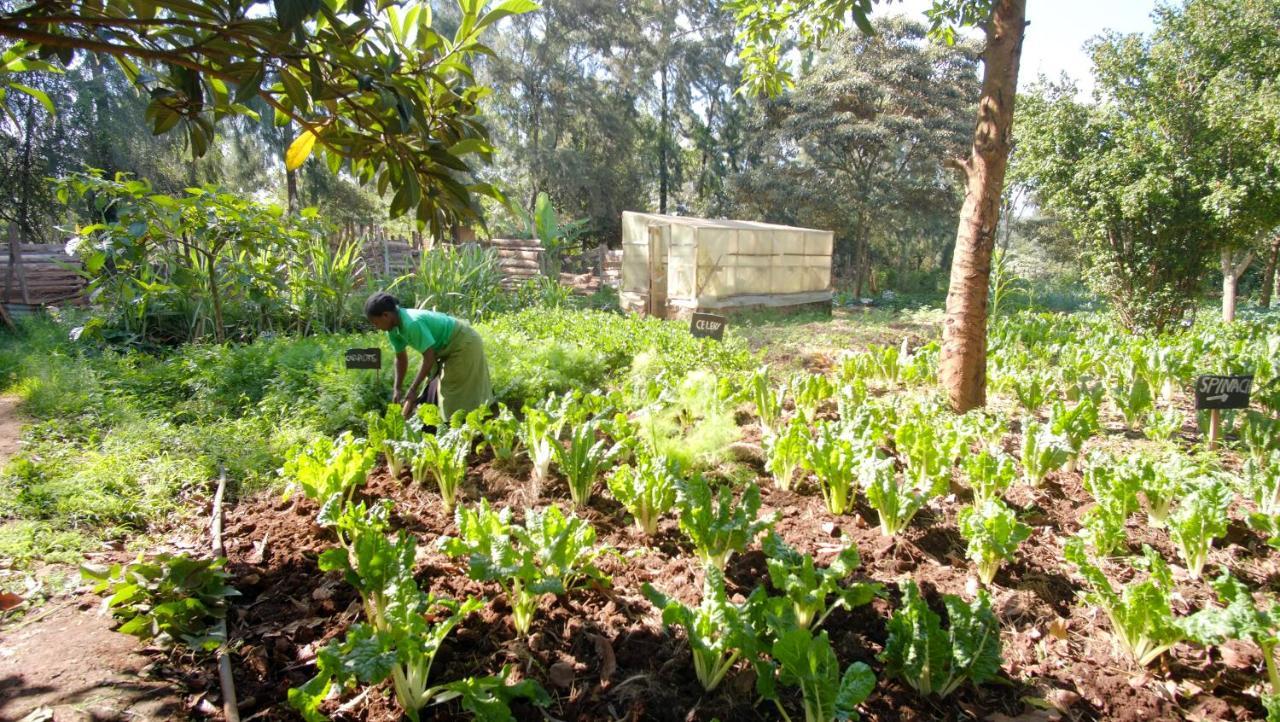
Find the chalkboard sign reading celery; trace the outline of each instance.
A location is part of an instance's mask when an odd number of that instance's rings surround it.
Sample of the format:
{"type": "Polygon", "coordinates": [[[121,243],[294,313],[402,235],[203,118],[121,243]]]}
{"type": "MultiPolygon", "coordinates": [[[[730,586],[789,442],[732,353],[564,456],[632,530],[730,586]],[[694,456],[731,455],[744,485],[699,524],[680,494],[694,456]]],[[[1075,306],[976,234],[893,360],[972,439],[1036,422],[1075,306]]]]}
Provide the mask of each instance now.
{"type": "Polygon", "coordinates": [[[722,340],[727,321],[725,317],[710,314],[696,313],[692,315],[691,328],[691,334],[695,337],[709,337],[718,341],[722,340]]]}
{"type": "Polygon", "coordinates": [[[354,349],[350,349],[345,352],[345,363],[347,369],[381,369],[381,348],[376,348],[354,349]]]}
{"type": "Polygon", "coordinates": [[[1203,375],[1196,379],[1195,390],[1195,404],[1197,410],[1214,410],[1243,409],[1248,407],[1254,377],[1250,375],[1203,375]]]}

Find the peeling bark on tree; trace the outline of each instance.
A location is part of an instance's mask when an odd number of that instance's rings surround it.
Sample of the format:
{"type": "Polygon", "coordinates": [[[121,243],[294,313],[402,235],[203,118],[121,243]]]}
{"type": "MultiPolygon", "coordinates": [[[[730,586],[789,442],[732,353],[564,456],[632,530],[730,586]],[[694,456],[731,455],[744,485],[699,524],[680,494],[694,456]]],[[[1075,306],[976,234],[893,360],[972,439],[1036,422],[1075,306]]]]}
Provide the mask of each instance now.
{"type": "Polygon", "coordinates": [[[1235,252],[1231,249],[1223,249],[1221,253],[1221,269],[1223,277],[1222,313],[1223,321],[1229,323],[1234,322],[1236,306],[1238,278],[1246,271],[1253,259],[1253,252],[1246,252],[1240,260],[1236,260],[1235,252]]]}
{"type": "Polygon", "coordinates": [[[940,380],[953,410],[959,414],[985,404],[986,338],[987,304],[992,252],[999,221],[1001,201],[1010,148],[1014,103],[1025,23],[1025,0],[997,0],[990,21],[985,29],[987,44],[983,55],[984,73],[976,128],[970,157],[960,164],[965,173],[966,193],[958,228],[947,299],[940,364],[940,380]]]}
{"type": "Polygon", "coordinates": [[[1272,242],[1267,264],[1264,270],[1263,280],[1259,305],[1263,308],[1270,308],[1273,293],[1275,289],[1278,261],[1280,261],[1280,235],[1276,235],[1272,242]]]}

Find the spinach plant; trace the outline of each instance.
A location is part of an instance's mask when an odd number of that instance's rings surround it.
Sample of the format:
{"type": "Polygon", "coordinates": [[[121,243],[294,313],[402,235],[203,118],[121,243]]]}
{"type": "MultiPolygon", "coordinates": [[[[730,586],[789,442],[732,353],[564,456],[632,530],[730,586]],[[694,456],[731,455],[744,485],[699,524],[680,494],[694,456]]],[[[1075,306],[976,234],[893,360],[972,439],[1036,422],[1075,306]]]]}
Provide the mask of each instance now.
{"type": "Polygon", "coordinates": [[[758,646],[758,632],[753,628],[748,604],[737,605],[730,602],[725,590],[723,574],[715,567],[706,567],[702,602],[694,609],[663,594],[646,582],[642,588],[643,593],[661,613],[664,625],[683,627],[692,653],[695,675],[705,690],[715,690],[740,659],[754,657],[758,646]]]}
{"type": "Polygon", "coordinates": [[[428,475],[435,480],[440,492],[445,512],[453,511],[467,468],[467,460],[472,444],[471,430],[466,425],[460,425],[444,430],[440,430],[435,434],[426,434],[417,445],[416,453],[412,461],[412,474],[415,482],[423,484],[428,475]]]}
{"type": "Polygon", "coordinates": [[[576,508],[586,506],[601,468],[610,461],[614,454],[605,438],[598,438],[599,423],[589,421],[575,425],[570,432],[567,446],[557,443],[552,446],[553,457],[567,482],[572,500],[576,508]]]}
{"type": "Polygon", "coordinates": [[[750,401],[755,407],[762,431],[766,436],[776,432],[778,423],[781,418],[785,396],[785,387],[774,388],[769,373],[769,367],[765,365],[758,368],[749,376],[746,387],[746,391],[750,401]]]}
{"type": "Polygon", "coordinates": [[[765,435],[763,439],[766,458],[765,468],[772,476],[776,487],[783,490],[790,490],[794,483],[798,470],[804,466],[810,450],[810,431],[802,416],[796,416],[781,430],[775,433],[765,435]]]}
{"type": "Polygon", "coordinates": [[[1181,501],[1167,520],[1170,535],[1192,578],[1199,578],[1214,540],[1225,535],[1228,523],[1228,511],[1232,498],[1230,488],[1220,479],[1213,479],[1198,486],[1181,501]]]}
{"type": "Polygon", "coordinates": [[[368,473],[375,463],[376,451],[363,440],[354,438],[348,431],[335,441],[327,437],[320,437],[300,449],[295,449],[291,457],[285,463],[280,473],[291,481],[286,491],[286,499],[298,488],[307,498],[334,511],[350,496],[357,487],[365,482],[368,473]]]}
{"type": "Polygon", "coordinates": [[[389,404],[384,414],[380,415],[373,411],[366,414],[366,431],[368,443],[375,451],[383,453],[386,458],[390,474],[394,478],[398,478],[407,461],[399,451],[397,444],[409,437],[401,405],[389,404]]]}
{"type": "Polygon", "coordinates": [[[1143,547],[1143,556],[1135,561],[1135,567],[1146,569],[1148,575],[1145,580],[1132,582],[1117,593],[1103,572],[1091,562],[1079,537],[1073,537],[1066,542],[1064,557],[1077,567],[1091,590],[1083,596],[1087,602],[1102,607],[1111,623],[1113,637],[1119,647],[1141,666],[1147,666],[1187,635],[1172,614],[1173,581],[1168,566],[1158,554],[1148,546],[1143,547]]]}
{"type": "Polygon", "coordinates": [[[1271,693],[1263,698],[1268,713],[1268,722],[1278,722],[1280,718],[1280,674],[1275,657],[1277,646],[1280,646],[1280,607],[1273,598],[1267,597],[1264,606],[1258,606],[1248,587],[1224,571],[1212,584],[1223,606],[1206,608],[1191,615],[1182,622],[1189,638],[1202,645],[1219,645],[1228,640],[1252,641],[1260,650],[1265,664],[1271,693]]]}
{"type": "Polygon", "coordinates": [[[1085,442],[1097,434],[1101,429],[1098,416],[1098,403],[1094,397],[1086,395],[1081,397],[1077,404],[1069,408],[1062,402],[1056,401],[1052,404],[1049,419],[1049,423],[1053,433],[1062,437],[1066,440],[1071,453],[1066,464],[1067,471],[1074,471],[1078,462],[1081,451],[1085,442]]]}
{"type": "Polygon", "coordinates": [[[929,497],[908,483],[905,477],[897,472],[893,459],[883,457],[878,451],[863,459],[859,469],[859,482],[866,494],[868,505],[878,513],[881,532],[884,536],[895,536],[908,526],[916,514],[928,501],[929,497]]]}
{"type": "Polygon", "coordinates": [[[868,665],[857,661],[842,670],[824,629],[815,636],[811,630],[796,625],[775,631],[775,640],[769,649],[769,658],[757,664],[757,690],[761,696],[774,702],[783,720],[791,722],[792,718],[782,704],[777,692],[778,684],[800,688],[805,722],[828,722],[860,719],[856,707],[868,698],[875,687],[876,677],[868,665]]]}
{"type": "Polygon", "coordinates": [[[1062,468],[1074,453],[1066,438],[1054,433],[1052,429],[1033,420],[1028,419],[1024,424],[1021,451],[1021,460],[1026,482],[1033,486],[1040,486],[1049,472],[1062,468]]]}
{"type": "Polygon", "coordinates": [[[883,586],[877,583],[845,582],[861,563],[856,546],[851,544],[838,552],[834,560],[826,567],[816,566],[813,556],[800,553],[788,545],[775,533],[771,532],[763,542],[770,582],[775,590],[781,593],[781,597],[765,597],[763,587],[758,587],[755,594],[760,597],[760,602],[772,616],[789,620],[797,626],[808,629],[820,626],[830,613],[839,608],[850,609],[868,603],[881,592],[883,586]]]}
{"type": "Polygon", "coordinates": [[[907,580],[903,585],[903,599],[888,623],[889,636],[880,658],[886,664],[886,673],[900,678],[921,694],[946,697],[967,681],[979,686],[997,677],[1001,666],[1000,624],[991,609],[989,597],[980,590],[974,602],[968,603],[958,596],[943,595],[949,625],[947,629],[942,628],[939,616],[929,608],[913,581],[907,580]]]}
{"type": "Polygon", "coordinates": [[[702,474],[694,473],[681,479],[677,485],[676,506],[679,513],[679,527],[693,543],[695,553],[705,566],[723,571],[730,556],[735,552],[743,551],[759,534],[773,526],[776,518],[758,519],[761,502],[759,489],[753,484],[747,484],[740,501],[735,501],[733,491],[727,486],[721,486],[714,492],[702,474]]]}
{"type": "Polygon", "coordinates": [[[999,452],[994,453],[984,448],[978,454],[967,457],[962,466],[974,495],[975,503],[1002,498],[1018,474],[1013,459],[999,452]]]}
{"type": "Polygon", "coordinates": [[[635,464],[618,467],[608,479],[607,484],[612,494],[632,515],[637,526],[648,536],[656,535],[661,517],[675,505],[676,491],[680,473],[678,466],[664,457],[641,455],[636,460],[635,464]]]}
{"type": "Polygon", "coordinates": [[[1105,456],[1096,456],[1084,472],[1084,487],[1093,497],[1096,504],[1084,514],[1082,534],[1096,553],[1107,556],[1127,542],[1126,524],[1129,517],[1139,509],[1137,480],[1118,471],[1113,460],[1105,456]]]}
{"type": "Polygon", "coordinates": [[[819,424],[816,436],[808,446],[804,464],[818,479],[828,511],[837,515],[845,514],[852,506],[859,452],[849,438],[845,437],[833,423],[824,422],[819,424]]]}
{"type": "Polygon", "coordinates": [[[541,597],[546,594],[561,595],[590,584],[607,584],[609,580],[595,565],[594,561],[606,550],[596,545],[596,532],[588,522],[571,514],[566,515],[556,506],[527,511],[523,526],[512,525],[509,507],[495,513],[483,499],[479,506],[473,508],[459,507],[455,515],[458,537],[441,537],[440,546],[450,557],[467,557],[470,578],[480,581],[495,582],[502,588],[512,609],[513,625],[522,636],[528,633],[541,597]]]}
{"type": "Polygon", "coordinates": [[[1019,545],[1030,536],[1031,529],[1019,520],[1014,512],[1000,499],[996,498],[983,501],[976,501],[974,505],[963,507],[958,513],[958,523],[960,534],[968,543],[967,556],[976,566],[979,579],[985,585],[990,585],[1002,564],[1012,559],[1019,545]]]}

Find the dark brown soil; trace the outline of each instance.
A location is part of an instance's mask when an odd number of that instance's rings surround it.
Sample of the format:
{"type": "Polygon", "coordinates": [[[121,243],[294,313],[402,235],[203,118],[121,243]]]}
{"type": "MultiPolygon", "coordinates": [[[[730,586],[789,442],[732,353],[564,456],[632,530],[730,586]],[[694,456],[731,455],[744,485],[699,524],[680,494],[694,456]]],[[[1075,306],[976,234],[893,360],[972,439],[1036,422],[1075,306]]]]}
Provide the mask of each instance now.
{"type": "MultiPolygon", "coordinates": [[[[826,561],[842,543],[856,542],[863,559],[862,577],[885,583],[888,597],[851,612],[835,611],[824,625],[843,664],[864,660],[882,676],[862,715],[867,720],[1052,719],[1142,721],[1195,719],[1248,720],[1264,716],[1255,696],[1262,662],[1248,647],[1233,648],[1226,664],[1221,653],[1181,644],[1149,670],[1139,670],[1113,648],[1105,615],[1076,599],[1081,581],[1062,560],[1062,539],[1078,528],[1078,515],[1089,500],[1077,474],[1055,473],[1038,489],[1015,485],[1008,498],[1035,528],[1017,560],[999,573],[991,593],[1003,627],[1005,681],[975,689],[967,686],[945,700],[924,699],[900,681],[885,678],[876,657],[886,640],[886,622],[899,596],[897,583],[906,576],[915,579],[934,603],[943,592],[971,596],[976,588],[954,520],[964,498],[948,497],[922,513],[896,541],[881,537],[872,511],[864,507],[833,521],[813,487],[780,492],[761,479],[765,512],[779,512],[778,532],[791,544],[826,561]]],[[[598,494],[582,513],[620,554],[602,562],[614,588],[544,599],[528,639],[519,639],[510,625],[507,603],[496,588],[468,580],[463,568],[434,549],[436,538],[454,531],[452,518],[441,511],[438,495],[377,470],[364,494],[395,499],[399,524],[419,536],[420,583],[439,594],[488,596],[488,605],[460,626],[439,656],[432,674],[440,680],[499,671],[506,664],[542,683],[555,699],[547,714],[558,720],[746,720],[778,718],[771,704],[758,702],[750,669],[742,668],[713,693],[704,693],[694,678],[689,653],[679,633],[666,630],[639,590],[646,581],[691,604],[699,600],[703,573],[670,517],[653,540],[639,534],[616,503],[598,494]]],[[[271,720],[296,718],[284,702],[289,688],[309,679],[316,649],[360,617],[357,594],[339,578],[318,572],[315,557],[334,542],[314,521],[315,507],[305,500],[282,501],[277,494],[247,499],[229,511],[227,526],[228,565],[244,595],[231,618],[231,635],[240,644],[235,666],[243,716],[271,720]]],[[[563,485],[549,484],[536,501],[526,487],[527,467],[508,473],[481,462],[469,471],[467,502],[483,496],[496,505],[569,504],[563,485]]],[[[1221,563],[1251,584],[1271,586],[1278,576],[1274,556],[1260,539],[1239,525],[1212,555],[1209,568],[1221,563]]],[[[744,595],[766,579],[763,554],[756,549],[732,558],[727,571],[731,593],[744,595]]],[[[341,718],[380,721],[400,718],[388,688],[383,687],[344,707],[341,718]]],[[[1180,614],[1210,603],[1213,594],[1204,580],[1190,581],[1177,564],[1180,614]]],[[[1174,562],[1178,557],[1165,534],[1133,519],[1129,528],[1134,551],[1149,543],[1174,562]]],[[[460,719],[457,709],[444,705],[423,710],[429,719],[460,719]]],[[[357,696],[350,691],[327,704],[330,713],[357,696]]],[[[520,719],[544,719],[540,711],[518,709],[520,719]]],[[[1105,569],[1114,578],[1125,579],[1124,565],[1105,569]]]]}

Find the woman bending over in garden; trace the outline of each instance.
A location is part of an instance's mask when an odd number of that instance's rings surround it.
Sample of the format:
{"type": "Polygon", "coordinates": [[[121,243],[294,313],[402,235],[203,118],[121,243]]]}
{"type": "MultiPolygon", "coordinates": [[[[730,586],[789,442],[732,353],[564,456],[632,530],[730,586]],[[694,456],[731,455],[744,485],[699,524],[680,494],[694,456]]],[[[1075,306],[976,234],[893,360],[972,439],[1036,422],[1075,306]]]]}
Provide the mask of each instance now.
{"type": "Polygon", "coordinates": [[[378,330],[386,331],[395,354],[394,402],[402,404],[405,418],[411,418],[417,406],[427,399],[427,387],[423,385],[438,361],[442,367],[439,389],[441,412],[446,420],[456,411],[468,411],[488,405],[492,402],[492,388],[481,336],[464,321],[438,312],[400,307],[396,297],[384,292],[376,292],[365,303],[365,315],[378,330]],[[408,366],[407,348],[412,348],[423,355],[422,365],[412,383],[406,389],[403,384],[408,366]]]}

